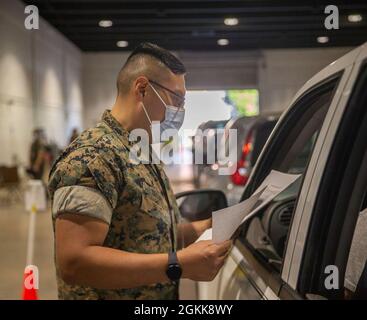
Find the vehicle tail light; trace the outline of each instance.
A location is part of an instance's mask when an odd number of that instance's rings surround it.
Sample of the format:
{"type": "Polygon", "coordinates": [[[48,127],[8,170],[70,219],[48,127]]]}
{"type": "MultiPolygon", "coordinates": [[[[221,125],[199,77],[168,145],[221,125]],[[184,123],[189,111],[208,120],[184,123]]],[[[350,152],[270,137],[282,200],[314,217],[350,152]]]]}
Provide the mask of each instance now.
{"type": "Polygon", "coordinates": [[[253,148],[253,136],[252,131],[250,131],[242,147],[240,160],[237,163],[236,169],[234,173],[231,175],[231,179],[234,185],[245,185],[247,182],[249,177],[250,171],[250,155],[253,148]]]}

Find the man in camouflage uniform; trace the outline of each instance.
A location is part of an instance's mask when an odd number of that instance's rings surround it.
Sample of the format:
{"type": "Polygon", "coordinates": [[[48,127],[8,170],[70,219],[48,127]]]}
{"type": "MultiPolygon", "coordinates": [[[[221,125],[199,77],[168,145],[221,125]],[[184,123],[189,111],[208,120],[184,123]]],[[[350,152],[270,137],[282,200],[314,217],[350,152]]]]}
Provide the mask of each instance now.
{"type": "Polygon", "coordinates": [[[147,130],[151,139],[149,116],[154,121],[163,121],[165,117],[165,103],[182,108],[185,94],[184,76],[185,70],[181,62],[169,52],[157,46],[144,43],[133,51],[117,77],[118,96],[112,110],[105,111],[101,122],[94,128],[84,131],[59,157],[51,170],[48,188],[52,203],[53,224],[55,233],[55,255],[59,299],[178,299],[178,282],[170,280],[166,273],[168,262],[168,252],[175,251],[182,270],[182,277],[203,281],[212,280],[224,262],[231,243],[215,244],[211,241],[194,242],[201,233],[211,226],[211,219],[179,225],[179,212],[176,201],[168,180],[160,164],[148,163],[135,163],[130,160],[130,150],[133,144],[129,140],[129,132],[137,128],[147,130]]]}

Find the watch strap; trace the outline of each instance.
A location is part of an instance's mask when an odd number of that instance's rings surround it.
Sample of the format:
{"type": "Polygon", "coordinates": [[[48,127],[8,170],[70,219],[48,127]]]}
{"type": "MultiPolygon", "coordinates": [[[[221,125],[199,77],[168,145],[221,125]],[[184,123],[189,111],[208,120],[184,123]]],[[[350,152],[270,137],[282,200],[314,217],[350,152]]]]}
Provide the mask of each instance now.
{"type": "Polygon", "coordinates": [[[177,252],[175,251],[170,251],[168,255],[168,265],[177,264],[178,264],[177,252]]]}

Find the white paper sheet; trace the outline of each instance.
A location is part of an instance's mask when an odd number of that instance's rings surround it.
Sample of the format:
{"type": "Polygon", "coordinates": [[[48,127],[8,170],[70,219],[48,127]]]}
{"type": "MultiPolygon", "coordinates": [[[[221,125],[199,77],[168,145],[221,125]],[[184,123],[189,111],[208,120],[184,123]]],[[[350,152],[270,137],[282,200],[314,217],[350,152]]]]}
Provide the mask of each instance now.
{"type": "Polygon", "coordinates": [[[212,213],[213,237],[215,240],[215,242],[220,242],[224,240],[230,239],[231,237],[247,214],[249,214],[259,200],[266,187],[262,187],[264,188],[247,199],[233,206],[216,211],[212,213]]]}
{"type": "Polygon", "coordinates": [[[196,240],[196,242],[204,240],[212,240],[212,228],[205,230],[201,236],[196,240]]]}
{"type": "Polygon", "coordinates": [[[273,170],[272,170],[252,196],[236,205],[220,210],[216,211],[212,213],[212,222],[213,228],[206,230],[209,232],[203,234],[197,241],[202,240],[212,240],[217,243],[230,239],[236,231],[240,225],[253,216],[275,198],[280,193],[283,191],[300,177],[300,175],[286,174],[273,170]]]}
{"type": "Polygon", "coordinates": [[[262,189],[262,188],[270,185],[275,192],[278,187],[279,191],[278,194],[285,189],[294,182],[302,175],[298,174],[288,174],[284,173],[274,170],[272,170],[255,192],[255,193],[262,189]]]}

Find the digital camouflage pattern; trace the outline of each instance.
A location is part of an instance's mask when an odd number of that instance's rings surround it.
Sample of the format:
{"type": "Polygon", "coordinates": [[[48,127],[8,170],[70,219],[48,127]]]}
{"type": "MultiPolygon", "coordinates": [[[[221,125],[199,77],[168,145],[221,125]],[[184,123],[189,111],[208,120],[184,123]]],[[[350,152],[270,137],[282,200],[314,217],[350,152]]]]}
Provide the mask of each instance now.
{"type": "MultiPolygon", "coordinates": [[[[60,156],[56,161],[51,171],[48,188],[52,202],[56,190],[61,187],[78,185],[94,188],[101,192],[111,205],[113,212],[107,236],[103,245],[107,247],[138,253],[168,253],[171,247],[170,234],[170,217],[167,202],[152,164],[132,164],[129,160],[129,150],[132,145],[128,138],[128,134],[107,110],[104,114],[101,122],[94,128],[84,131],[60,156]]],[[[173,282],[160,283],[131,289],[105,290],[66,284],[60,277],[56,265],[59,299],[178,299],[178,285],[173,282]]],[[[176,248],[177,238],[177,222],[179,218],[179,213],[176,201],[168,180],[160,164],[156,167],[158,168],[165,185],[174,213],[174,245],[176,248]]],[[[55,228],[55,218],[52,224],[55,228]]]]}

